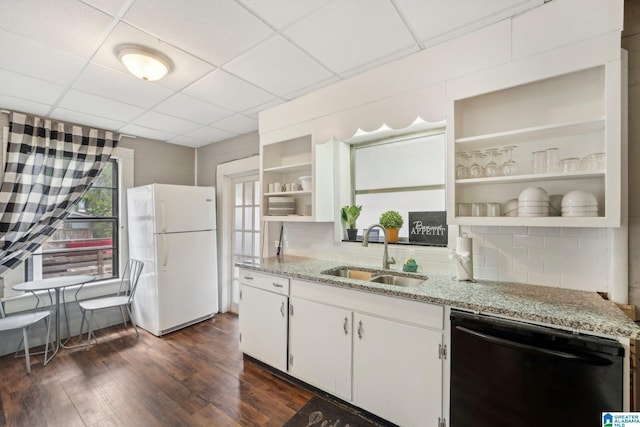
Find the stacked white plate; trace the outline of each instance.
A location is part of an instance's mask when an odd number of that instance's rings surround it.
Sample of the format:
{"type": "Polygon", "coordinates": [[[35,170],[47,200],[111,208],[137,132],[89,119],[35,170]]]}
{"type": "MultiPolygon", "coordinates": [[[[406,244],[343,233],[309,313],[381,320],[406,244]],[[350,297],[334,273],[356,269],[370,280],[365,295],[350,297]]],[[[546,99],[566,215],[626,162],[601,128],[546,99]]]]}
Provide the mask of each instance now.
{"type": "Polygon", "coordinates": [[[563,217],[594,217],[598,216],[598,203],[596,198],[593,194],[583,191],[572,191],[563,196],[561,208],[563,217]]]}
{"type": "Polygon", "coordinates": [[[295,213],[295,201],[293,197],[268,197],[268,215],[275,216],[290,215],[295,213]]]}
{"type": "Polygon", "coordinates": [[[544,217],[549,216],[549,196],[545,190],[539,187],[528,187],[521,192],[518,199],[518,217],[544,217]]]}

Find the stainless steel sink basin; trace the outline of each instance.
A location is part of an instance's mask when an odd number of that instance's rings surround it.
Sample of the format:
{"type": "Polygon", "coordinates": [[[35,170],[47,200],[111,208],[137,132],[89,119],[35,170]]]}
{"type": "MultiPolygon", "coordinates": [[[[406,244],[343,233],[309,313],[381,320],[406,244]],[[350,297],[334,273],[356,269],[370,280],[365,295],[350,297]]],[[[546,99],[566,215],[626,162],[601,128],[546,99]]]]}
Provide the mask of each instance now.
{"type": "Polygon", "coordinates": [[[331,275],[331,276],[348,278],[353,279],[359,280],[368,281],[374,276],[375,272],[366,271],[345,267],[343,268],[339,268],[323,271],[322,274],[331,275]]]}
{"type": "Polygon", "coordinates": [[[372,282],[398,286],[403,287],[411,287],[420,285],[426,282],[427,279],[410,277],[393,275],[381,275],[372,278],[368,281],[372,282]]]}

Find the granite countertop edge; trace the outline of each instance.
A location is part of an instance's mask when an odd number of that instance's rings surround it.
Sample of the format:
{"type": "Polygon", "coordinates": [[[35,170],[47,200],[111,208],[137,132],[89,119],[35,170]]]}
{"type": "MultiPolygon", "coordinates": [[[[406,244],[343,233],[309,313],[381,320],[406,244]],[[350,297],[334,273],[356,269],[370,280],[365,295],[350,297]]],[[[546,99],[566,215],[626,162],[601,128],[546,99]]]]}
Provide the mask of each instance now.
{"type": "Polygon", "coordinates": [[[393,270],[393,274],[397,274],[415,277],[429,277],[425,284],[413,287],[401,287],[326,275],[321,272],[331,269],[350,266],[369,271],[379,271],[379,268],[351,263],[315,259],[289,255],[284,257],[263,258],[259,263],[237,262],[236,266],[257,271],[320,283],[326,285],[352,289],[427,303],[439,304],[480,313],[502,316],[520,320],[541,323],[572,330],[608,335],[614,337],[637,339],[640,335],[640,327],[622,312],[616,304],[603,298],[595,292],[591,292],[519,283],[490,281],[460,282],[449,276],[425,273],[405,273],[393,270]]]}

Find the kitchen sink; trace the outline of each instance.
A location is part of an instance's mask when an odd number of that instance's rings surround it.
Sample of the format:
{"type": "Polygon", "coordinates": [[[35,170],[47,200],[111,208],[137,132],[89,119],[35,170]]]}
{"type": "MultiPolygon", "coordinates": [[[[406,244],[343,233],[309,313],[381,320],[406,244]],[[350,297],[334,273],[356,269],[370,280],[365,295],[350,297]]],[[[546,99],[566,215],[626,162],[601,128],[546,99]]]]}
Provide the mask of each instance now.
{"type": "Polygon", "coordinates": [[[345,268],[339,268],[323,271],[322,274],[359,280],[369,281],[373,277],[375,273],[370,271],[365,271],[354,268],[343,267],[345,268]]]}
{"type": "Polygon", "coordinates": [[[380,275],[376,276],[369,280],[371,282],[379,283],[398,286],[403,287],[408,287],[417,286],[425,283],[427,279],[393,275],[380,275]]]}

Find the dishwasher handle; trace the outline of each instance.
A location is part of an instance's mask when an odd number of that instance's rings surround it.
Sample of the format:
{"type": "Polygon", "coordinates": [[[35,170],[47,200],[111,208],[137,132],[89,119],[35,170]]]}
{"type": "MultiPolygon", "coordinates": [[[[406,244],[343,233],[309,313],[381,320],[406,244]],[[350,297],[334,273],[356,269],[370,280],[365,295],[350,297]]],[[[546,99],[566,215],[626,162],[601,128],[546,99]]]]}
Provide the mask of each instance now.
{"type": "Polygon", "coordinates": [[[538,347],[533,345],[522,343],[482,332],[472,330],[462,326],[455,326],[455,329],[461,332],[478,338],[490,342],[508,347],[525,351],[532,353],[560,358],[594,365],[603,366],[609,365],[613,362],[607,359],[592,355],[587,356],[585,355],[572,353],[564,351],[538,347]]]}

